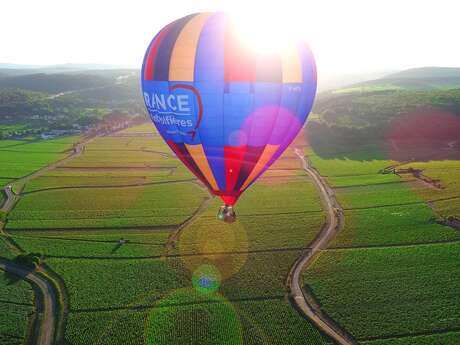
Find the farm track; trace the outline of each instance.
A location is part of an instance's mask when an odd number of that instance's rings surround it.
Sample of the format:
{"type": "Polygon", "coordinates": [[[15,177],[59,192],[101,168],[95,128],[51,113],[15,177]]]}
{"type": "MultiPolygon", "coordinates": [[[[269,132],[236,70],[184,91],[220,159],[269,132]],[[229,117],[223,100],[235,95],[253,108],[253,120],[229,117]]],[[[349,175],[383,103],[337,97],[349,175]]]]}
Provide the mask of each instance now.
{"type": "MultiPolygon", "coordinates": [[[[188,218],[177,227],[175,231],[171,233],[165,245],[165,251],[162,257],[168,257],[170,250],[175,248],[176,244],[179,239],[182,232],[185,228],[196,220],[207,208],[210,204],[213,199],[212,195],[207,195],[209,196],[204,197],[201,203],[195,212],[188,218]]],[[[204,188],[200,183],[199,186],[204,188]]]]}
{"type": "Polygon", "coordinates": [[[301,283],[301,274],[303,270],[311,264],[318,253],[322,250],[326,248],[329,242],[341,229],[344,221],[342,209],[335,198],[334,193],[316,170],[309,166],[301,150],[295,149],[296,154],[302,162],[303,167],[314,183],[319,190],[322,202],[324,207],[327,211],[327,220],[320,232],[304,251],[302,255],[297,259],[290,271],[288,278],[288,287],[290,288],[291,300],[299,311],[313,322],[320,330],[331,338],[337,343],[343,345],[353,345],[358,343],[355,339],[322,311],[314,296],[308,291],[302,288],[301,283]]]}
{"type": "Polygon", "coordinates": [[[40,291],[40,299],[42,306],[42,316],[37,324],[36,331],[37,336],[35,344],[40,345],[50,345],[54,344],[54,340],[56,321],[55,315],[57,310],[57,300],[55,291],[53,285],[46,279],[34,271],[28,270],[18,265],[6,260],[0,258],[0,269],[17,276],[29,282],[40,291]]]}

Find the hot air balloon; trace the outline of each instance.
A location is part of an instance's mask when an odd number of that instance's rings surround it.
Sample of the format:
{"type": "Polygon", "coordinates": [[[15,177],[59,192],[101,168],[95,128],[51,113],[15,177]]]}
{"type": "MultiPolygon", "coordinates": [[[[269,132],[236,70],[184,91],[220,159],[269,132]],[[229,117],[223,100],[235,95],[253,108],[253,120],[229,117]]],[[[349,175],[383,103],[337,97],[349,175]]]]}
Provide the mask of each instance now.
{"type": "Polygon", "coordinates": [[[154,37],[147,49],[142,66],[141,81],[144,100],[150,117],[160,134],[175,154],[192,173],[215,195],[219,196],[224,203],[217,216],[230,223],[236,219],[233,207],[241,195],[285,150],[296,136],[304,124],[311,109],[316,91],[316,69],[313,56],[308,46],[301,42],[281,51],[267,54],[259,52],[248,44],[236,32],[232,21],[225,13],[199,13],[186,16],[167,25],[154,37]]]}

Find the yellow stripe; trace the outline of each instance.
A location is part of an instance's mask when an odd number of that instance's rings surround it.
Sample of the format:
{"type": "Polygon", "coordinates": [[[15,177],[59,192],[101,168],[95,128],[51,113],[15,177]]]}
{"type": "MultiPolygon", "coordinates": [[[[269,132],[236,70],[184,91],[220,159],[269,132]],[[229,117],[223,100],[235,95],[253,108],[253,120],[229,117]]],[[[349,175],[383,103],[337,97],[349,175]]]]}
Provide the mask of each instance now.
{"type": "Polygon", "coordinates": [[[203,174],[213,189],[213,190],[218,191],[219,189],[213,174],[208,163],[207,158],[204,152],[203,148],[201,144],[197,145],[191,145],[185,144],[187,150],[197,165],[200,170],[203,174]]]}
{"type": "Polygon", "coordinates": [[[301,60],[299,54],[298,48],[294,46],[290,46],[290,47],[284,50],[283,51],[281,59],[282,61],[282,79],[283,83],[293,83],[302,82],[302,69],[301,60]]]}
{"type": "Polygon", "coordinates": [[[241,188],[241,190],[244,190],[262,170],[277,151],[279,147],[279,145],[273,145],[267,144],[262,153],[261,156],[248,177],[244,183],[241,188]]]}
{"type": "Polygon", "coordinates": [[[187,23],[181,31],[176,41],[171,55],[169,71],[169,80],[174,81],[193,81],[194,79],[195,56],[199,38],[203,27],[210,14],[211,13],[203,13],[195,16],[187,23]]]}

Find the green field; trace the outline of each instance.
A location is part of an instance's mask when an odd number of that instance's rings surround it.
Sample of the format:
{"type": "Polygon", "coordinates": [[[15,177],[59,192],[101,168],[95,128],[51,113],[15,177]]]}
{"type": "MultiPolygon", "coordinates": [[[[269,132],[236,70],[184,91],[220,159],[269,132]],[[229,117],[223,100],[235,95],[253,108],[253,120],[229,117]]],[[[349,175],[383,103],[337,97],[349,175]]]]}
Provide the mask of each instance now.
{"type": "MultiPolygon", "coordinates": [[[[29,141],[0,140],[0,178],[10,180],[22,177],[31,173],[51,163],[68,155],[70,150],[75,142],[78,141],[78,137],[68,137],[56,139],[29,141]]],[[[7,182],[2,182],[3,184],[7,182]]]]}
{"type": "Polygon", "coordinates": [[[309,150],[313,164],[332,186],[338,201],[344,209],[345,224],[343,228],[330,244],[330,249],[322,252],[312,266],[305,271],[303,276],[305,287],[315,295],[324,311],[361,342],[371,344],[425,344],[440,343],[453,344],[458,342],[458,323],[460,318],[458,302],[458,280],[451,278],[458,275],[458,265],[455,258],[459,249],[460,233],[452,228],[440,225],[436,221],[438,216],[427,201],[439,198],[451,197],[456,194],[455,163],[443,164],[443,172],[437,175],[429,170],[430,163],[409,163],[409,167],[427,164],[424,173],[443,178],[447,188],[436,192],[410,175],[381,174],[382,169],[396,163],[385,159],[377,148],[372,155],[371,150],[346,154],[344,159],[335,159],[319,155],[309,150]]]}
{"type": "Polygon", "coordinates": [[[422,333],[431,333],[441,330],[445,332],[458,329],[460,318],[460,300],[457,295],[460,290],[460,281],[456,278],[460,272],[457,258],[460,247],[460,243],[408,246],[406,247],[344,250],[329,250],[322,254],[305,273],[304,280],[319,298],[322,306],[327,313],[360,340],[387,338],[422,333]]]}
{"type": "Polygon", "coordinates": [[[455,331],[453,332],[448,332],[442,333],[434,332],[433,334],[416,336],[406,336],[395,338],[390,338],[382,340],[368,341],[364,341],[363,344],[372,345],[403,345],[407,344],[430,345],[434,344],[453,345],[457,345],[459,341],[460,337],[460,332],[455,331]]]}
{"type": "MultiPolygon", "coordinates": [[[[215,219],[221,200],[211,196],[182,165],[148,123],[94,139],[74,158],[26,183],[15,208],[9,213],[5,231],[22,251],[42,254],[46,263],[64,282],[69,306],[65,335],[69,344],[129,344],[135,345],[195,343],[202,344],[331,344],[329,340],[294,309],[288,299],[286,280],[294,262],[322,228],[325,218],[317,189],[301,167],[300,160],[290,148],[257,183],[242,195],[236,207],[237,221],[230,225],[215,219]],[[210,279],[212,288],[200,286],[202,278],[210,279]],[[181,233],[173,242],[174,235],[179,228],[181,233]]],[[[304,287],[311,290],[325,312],[361,342],[372,345],[413,343],[423,345],[435,341],[456,344],[460,314],[457,254],[460,249],[460,232],[437,223],[438,216],[456,208],[448,201],[460,195],[456,161],[409,163],[433,178],[439,178],[445,189],[435,190],[410,175],[382,174],[385,168],[399,163],[388,159],[377,146],[365,146],[361,150],[341,153],[339,158],[305,148],[311,163],[327,180],[344,210],[345,226],[303,274],[304,287]]],[[[59,154],[59,143],[21,149],[38,143],[12,143],[7,146],[23,154],[59,154]]],[[[12,257],[4,237],[0,237],[0,255],[12,257]]],[[[20,312],[14,321],[22,325],[22,338],[29,320],[20,312]]]]}
{"type": "Polygon", "coordinates": [[[37,231],[25,232],[27,231],[11,232],[17,245],[31,252],[41,253],[47,257],[68,257],[83,258],[92,257],[96,258],[119,257],[145,257],[160,256],[164,250],[164,244],[170,234],[170,230],[153,230],[149,232],[134,230],[122,231],[118,230],[103,229],[95,232],[87,231],[80,231],[75,233],[59,231],[58,232],[48,231],[43,232],[37,231]],[[120,238],[127,242],[119,242],[120,238]]]}
{"type": "Polygon", "coordinates": [[[102,228],[125,227],[158,227],[179,224],[189,217],[197,208],[205,196],[203,190],[195,184],[189,183],[178,183],[169,185],[165,184],[122,188],[82,188],[67,190],[46,191],[24,195],[8,217],[7,229],[35,229],[58,228],[102,228]]]}
{"type": "Polygon", "coordinates": [[[73,344],[151,344],[152,339],[163,344],[175,344],[186,338],[199,339],[199,343],[216,343],[217,339],[237,339],[240,344],[283,344],[287,341],[294,343],[325,344],[330,342],[296,311],[287,300],[286,279],[293,262],[321,228],[325,218],[316,189],[303,172],[298,158],[290,151],[277,162],[267,174],[241,197],[237,207],[238,221],[231,226],[217,220],[216,211],[222,203],[217,197],[182,231],[178,242],[167,250],[166,243],[177,226],[195,212],[208,195],[153,131],[151,126],[143,125],[96,139],[87,144],[80,155],[60,166],[26,183],[19,202],[9,215],[6,229],[20,248],[27,252],[41,253],[49,267],[63,279],[69,298],[69,313],[65,337],[73,344]],[[204,266],[215,271],[218,295],[197,293],[193,287],[204,266]],[[156,332],[154,323],[172,319],[168,329],[163,324],[161,334],[156,332]],[[234,320],[234,328],[228,328],[229,320],[234,320]],[[232,319],[224,313],[230,309],[232,319]],[[160,310],[160,317],[151,318],[160,310]]]}
{"type": "Polygon", "coordinates": [[[18,345],[22,344],[26,341],[29,330],[29,324],[31,317],[35,312],[33,291],[28,283],[16,279],[16,277],[6,273],[0,269],[0,343],[3,345],[18,345]]]}
{"type": "MultiPolygon", "coordinates": [[[[422,184],[420,183],[413,187],[416,193],[423,199],[429,201],[436,213],[442,216],[456,216],[460,217],[460,160],[437,160],[433,161],[408,163],[400,168],[407,168],[409,167],[421,170],[423,174],[434,180],[439,180],[442,188],[440,189],[434,188],[426,184],[422,184]]],[[[403,175],[406,179],[407,175],[403,175]]]]}

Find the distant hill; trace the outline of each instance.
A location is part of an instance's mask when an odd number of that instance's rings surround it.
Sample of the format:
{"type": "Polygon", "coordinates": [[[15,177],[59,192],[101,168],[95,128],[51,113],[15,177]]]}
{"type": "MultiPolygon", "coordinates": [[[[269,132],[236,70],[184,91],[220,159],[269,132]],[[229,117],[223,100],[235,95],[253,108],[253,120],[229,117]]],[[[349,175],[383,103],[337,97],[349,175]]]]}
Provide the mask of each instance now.
{"type": "Polygon", "coordinates": [[[419,130],[423,132],[420,126],[425,122],[428,115],[438,119],[441,123],[432,126],[433,131],[436,126],[445,125],[448,129],[450,121],[456,124],[460,123],[460,68],[443,68],[428,67],[407,70],[391,74],[381,78],[322,93],[317,97],[313,111],[315,115],[308,123],[307,128],[310,144],[318,146],[331,145],[335,147],[346,147],[350,145],[362,145],[366,143],[382,142],[386,139],[391,128],[402,119],[410,118],[415,133],[419,130]],[[424,120],[418,123],[417,119],[425,116],[424,120]],[[442,118],[448,119],[443,122],[442,118]]]}
{"type": "Polygon", "coordinates": [[[390,70],[377,70],[358,73],[359,72],[337,73],[329,72],[320,70],[318,73],[318,92],[323,92],[336,89],[342,88],[351,85],[363,82],[380,78],[395,71],[390,70]]]}
{"type": "Polygon", "coordinates": [[[134,71],[136,70],[128,66],[120,65],[90,64],[71,64],[73,63],[54,65],[26,65],[6,63],[0,63],[0,78],[11,76],[17,76],[33,74],[48,74],[71,73],[77,73],[90,74],[107,72],[122,71],[134,71]]]}
{"type": "Polygon", "coordinates": [[[437,78],[460,78],[460,68],[454,67],[424,67],[420,68],[414,68],[405,70],[385,76],[383,79],[414,79],[437,78]]]}
{"type": "Polygon", "coordinates": [[[445,89],[449,89],[460,88],[460,68],[430,67],[425,67],[419,68],[410,69],[387,75],[375,80],[371,80],[350,85],[341,89],[335,90],[334,93],[359,92],[363,92],[385,90],[394,90],[398,89],[409,90],[422,90],[445,89]]]}
{"type": "Polygon", "coordinates": [[[123,69],[103,69],[101,70],[69,71],[66,73],[60,73],[50,74],[44,73],[22,74],[13,76],[9,75],[1,75],[4,70],[0,70],[0,90],[9,89],[17,89],[54,94],[71,91],[92,89],[111,86],[119,84],[129,78],[137,78],[139,72],[135,70],[123,69]]]}
{"type": "Polygon", "coordinates": [[[8,77],[0,79],[0,89],[18,89],[50,93],[57,93],[88,88],[98,87],[110,84],[113,80],[109,78],[99,76],[85,75],[53,74],[48,74],[41,73],[37,74],[23,75],[20,76],[8,77]]]}

